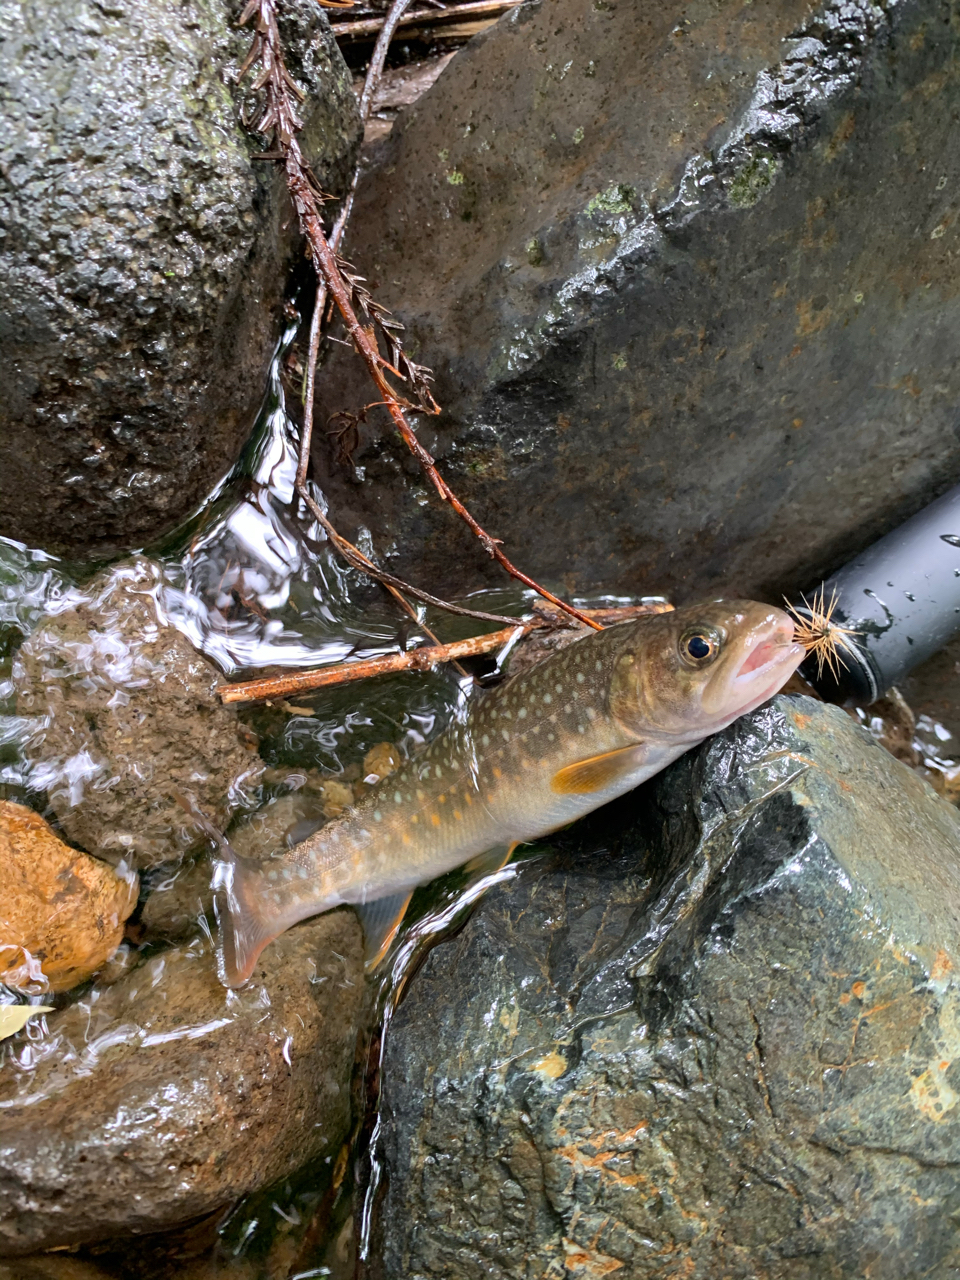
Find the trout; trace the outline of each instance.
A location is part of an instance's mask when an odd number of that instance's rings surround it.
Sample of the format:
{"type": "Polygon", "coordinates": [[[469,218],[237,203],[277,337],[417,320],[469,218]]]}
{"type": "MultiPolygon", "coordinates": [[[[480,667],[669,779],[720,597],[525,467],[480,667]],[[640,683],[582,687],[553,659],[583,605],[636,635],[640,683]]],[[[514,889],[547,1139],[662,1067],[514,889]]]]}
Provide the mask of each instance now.
{"type": "Polygon", "coordinates": [[[227,854],[217,871],[221,979],[231,987],[246,982],[263,947],[296,922],[346,903],[358,908],[367,938],[368,955],[381,956],[400,923],[414,888],[485,853],[489,868],[505,864],[516,845],[550,834],[633,788],[777,692],[801,662],[806,650],[793,640],[794,622],[781,609],[748,601],[715,601],[613,626],[580,639],[535,667],[486,693],[423,751],[372,790],[351,810],[284,854],[258,861],[227,854]]]}

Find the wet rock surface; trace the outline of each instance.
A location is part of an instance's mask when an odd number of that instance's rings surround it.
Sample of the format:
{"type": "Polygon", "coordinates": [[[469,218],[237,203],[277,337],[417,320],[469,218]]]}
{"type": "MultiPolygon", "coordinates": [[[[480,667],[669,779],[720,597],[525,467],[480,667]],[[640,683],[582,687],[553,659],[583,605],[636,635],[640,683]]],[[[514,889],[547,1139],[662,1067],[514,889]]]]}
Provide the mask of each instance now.
{"type": "Polygon", "coordinates": [[[258,778],[263,765],[236,717],[217,698],[218,671],[176,630],[164,624],[155,604],[162,573],[155,563],[143,558],[113,568],[75,598],[64,597],[63,609],[46,617],[18,651],[13,670],[18,715],[36,720],[25,747],[31,785],[46,792],[68,838],[100,857],[141,868],[168,861],[198,842],[198,831],[176,799],[176,792],[193,799],[222,830],[258,778]]]}
{"type": "MultiPolygon", "coordinates": [[[[0,222],[6,231],[0,246],[0,437],[0,533],[75,556],[86,550],[128,550],[156,536],[186,514],[237,455],[262,394],[266,366],[280,329],[279,303],[297,250],[288,200],[276,168],[252,159],[264,146],[240,126],[240,110],[250,110],[249,81],[237,88],[234,77],[250,38],[231,4],[134,0],[110,7],[84,0],[5,1],[0,8],[0,222]]],[[[359,119],[348,73],[323,12],[309,0],[284,5],[282,23],[290,69],[307,94],[303,143],[325,190],[340,193],[349,182],[360,139],[359,119]]]]}
{"type": "Polygon", "coordinates": [[[0,801],[0,975],[3,984],[35,993],[65,991],[88,979],[115,953],[123,937],[124,922],[137,904],[137,875],[130,873],[118,875],[106,864],[64,844],[39,815],[21,805],[0,801]]]}
{"type": "MultiPolygon", "coordinates": [[[[458,494],[529,572],[585,591],[634,585],[678,595],[804,588],[957,481],[960,471],[956,408],[960,387],[953,337],[960,322],[956,205],[960,160],[953,138],[959,95],[956,12],[941,0],[912,0],[886,9],[860,2],[628,5],[559,0],[520,8],[470,44],[415,106],[401,114],[380,160],[361,185],[346,253],[410,328],[410,352],[435,369],[443,416],[420,428],[458,494]]],[[[316,459],[339,527],[368,526],[381,546],[394,545],[396,571],[452,589],[497,573],[449,511],[433,501],[391,433],[370,426],[354,459],[363,474],[334,465],[318,428],[316,459]]],[[[332,352],[317,421],[370,400],[363,369],[345,349],[332,352]]]]}
{"type": "Polygon", "coordinates": [[[217,981],[213,954],[200,943],[160,954],[111,986],[46,1019],[46,1034],[23,1032],[5,1044],[0,1089],[0,1256],[10,1257],[63,1245],[155,1232],[205,1216],[245,1194],[286,1176],[311,1159],[338,1151],[350,1125],[350,1080],[364,997],[361,937],[355,915],[341,910],[288,933],[264,953],[252,986],[229,993],[217,981]]]}
{"type": "Polygon", "coordinates": [[[960,825],[956,811],[840,711],[804,698],[779,698],[698,749],[648,785],[555,840],[551,850],[488,895],[459,935],[432,950],[390,1027],[383,1073],[387,1186],[379,1229],[386,1277],[538,1278],[556,1275],[820,1280],[825,1277],[949,1276],[959,1263],[955,1218],[960,1208],[960,987],[957,976],[960,911],[960,825]]]}

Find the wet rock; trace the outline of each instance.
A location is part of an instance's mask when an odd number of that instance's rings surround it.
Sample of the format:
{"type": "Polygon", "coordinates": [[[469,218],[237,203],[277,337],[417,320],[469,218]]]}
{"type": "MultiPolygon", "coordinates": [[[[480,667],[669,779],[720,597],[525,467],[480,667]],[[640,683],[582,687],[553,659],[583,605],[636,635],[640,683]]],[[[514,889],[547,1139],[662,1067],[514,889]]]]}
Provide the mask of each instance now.
{"type": "Polygon", "coordinates": [[[18,714],[25,718],[25,753],[31,785],[46,792],[68,838],[104,859],[143,868],[176,858],[198,840],[198,831],[176,799],[176,792],[194,798],[208,818],[223,830],[232,812],[249,801],[244,789],[256,783],[263,764],[246,739],[235,714],[224,707],[217,696],[218,673],[177,630],[164,624],[155,604],[161,571],[155,563],[142,558],[104,573],[82,596],[64,600],[62,610],[47,616],[19,650],[13,670],[18,714]]]}
{"type": "Polygon", "coordinates": [[[557,1275],[804,1280],[948,1276],[956,1263],[956,1216],[960,1211],[960,817],[839,709],[783,696],[704,745],[646,786],[554,841],[554,848],[487,896],[459,936],[434,948],[411,984],[390,1029],[383,1071],[387,1185],[380,1227],[387,1276],[509,1280],[557,1275]]]}
{"type": "MultiPolygon", "coordinates": [[[[410,329],[410,352],[435,369],[443,416],[423,421],[419,432],[458,494],[527,571],[576,589],[654,590],[677,596],[804,589],[960,478],[959,375],[954,338],[960,323],[959,158],[952,135],[960,98],[953,17],[941,0],[914,0],[888,7],[832,0],[818,8],[793,0],[718,7],[707,0],[653,6],[556,0],[518,8],[460,52],[430,91],[398,119],[380,161],[360,187],[346,252],[410,329]]],[[[401,575],[459,591],[499,572],[449,510],[434,501],[383,418],[373,417],[351,473],[334,463],[318,428],[316,458],[339,528],[369,527],[401,575]]],[[[332,352],[317,420],[370,402],[366,374],[349,351],[332,352]]]]}
{"type": "Polygon", "coordinates": [[[0,982],[32,993],[65,991],[89,978],[109,960],[122,940],[124,924],[137,902],[137,875],[118,875],[106,864],[64,844],[40,816],[22,805],[0,800],[0,883],[3,887],[0,903],[0,982]]]}
{"type": "MultiPolygon", "coordinates": [[[[240,111],[252,112],[249,80],[237,87],[234,76],[251,38],[232,3],[131,0],[109,7],[90,0],[4,2],[0,127],[0,333],[0,440],[0,533],[70,554],[142,545],[184,516],[237,456],[263,391],[265,370],[280,327],[280,302],[297,246],[290,206],[276,167],[254,160],[264,143],[242,129],[240,111]]],[[[361,128],[349,76],[324,14],[311,0],[284,4],[282,22],[291,71],[306,91],[304,146],[326,191],[342,192],[350,179],[361,128]]]]}
{"type": "Polygon", "coordinates": [[[252,983],[236,994],[219,985],[209,943],[163,952],[112,986],[45,1020],[48,1031],[40,1040],[26,1031],[8,1042],[0,1083],[0,1256],[10,1257],[59,1246],[153,1232],[198,1218],[289,1174],[307,1160],[338,1152],[350,1124],[349,1086],[364,995],[361,935],[355,915],[343,910],[291,931],[265,951],[252,983]]]}
{"type": "Polygon", "coordinates": [[[0,1280],[115,1280],[114,1274],[104,1270],[92,1262],[61,1255],[41,1255],[37,1257],[26,1258],[8,1263],[0,1263],[0,1280]]]}
{"type": "Polygon", "coordinates": [[[203,921],[211,922],[213,918],[213,867],[209,858],[203,854],[194,859],[155,867],[143,876],[143,890],[146,896],[135,927],[135,936],[139,942],[179,942],[194,937],[203,930],[203,921]]]}

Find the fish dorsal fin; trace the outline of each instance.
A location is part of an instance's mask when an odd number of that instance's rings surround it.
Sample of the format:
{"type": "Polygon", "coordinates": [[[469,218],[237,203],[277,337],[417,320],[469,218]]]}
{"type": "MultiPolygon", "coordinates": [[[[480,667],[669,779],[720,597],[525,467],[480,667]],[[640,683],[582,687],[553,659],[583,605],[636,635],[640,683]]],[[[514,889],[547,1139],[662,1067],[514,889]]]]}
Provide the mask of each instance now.
{"type": "Polygon", "coordinates": [[[647,749],[645,744],[641,743],[585,759],[558,771],[551,780],[551,788],[555,793],[563,795],[595,793],[601,791],[634,773],[642,765],[647,749]]]}
{"type": "Polygon", "coordinates": [[[397,894],[355,906],[364,932],[365,946],[365,964],[368,969],[375,968],[385,956],[402,922],[412,896],[412,890],[404,890],[397,894]]]}

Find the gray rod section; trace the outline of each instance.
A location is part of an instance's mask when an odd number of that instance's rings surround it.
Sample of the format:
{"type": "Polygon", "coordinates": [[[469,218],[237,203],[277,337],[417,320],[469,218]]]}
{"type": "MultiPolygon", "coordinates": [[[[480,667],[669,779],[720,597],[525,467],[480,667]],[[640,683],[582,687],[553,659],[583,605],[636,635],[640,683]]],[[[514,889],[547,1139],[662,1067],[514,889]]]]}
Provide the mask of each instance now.
{"type": "MultiPolygon", "coordinates": [[[[827,698],[872,703],[914,667],[942,648],[960,629],[960,484],[897,529],[874,544],[826,581],[824,589],[827,602],[836,588],[838,600],[836,619],[857,632],[855,656],[844,655],[848,665],[837,682],[826,672],[818,679],[815,663],[808,659],[800,670],[827,698]]],[[[800,603],[799,612],[807,612],[800,603]]]]}

